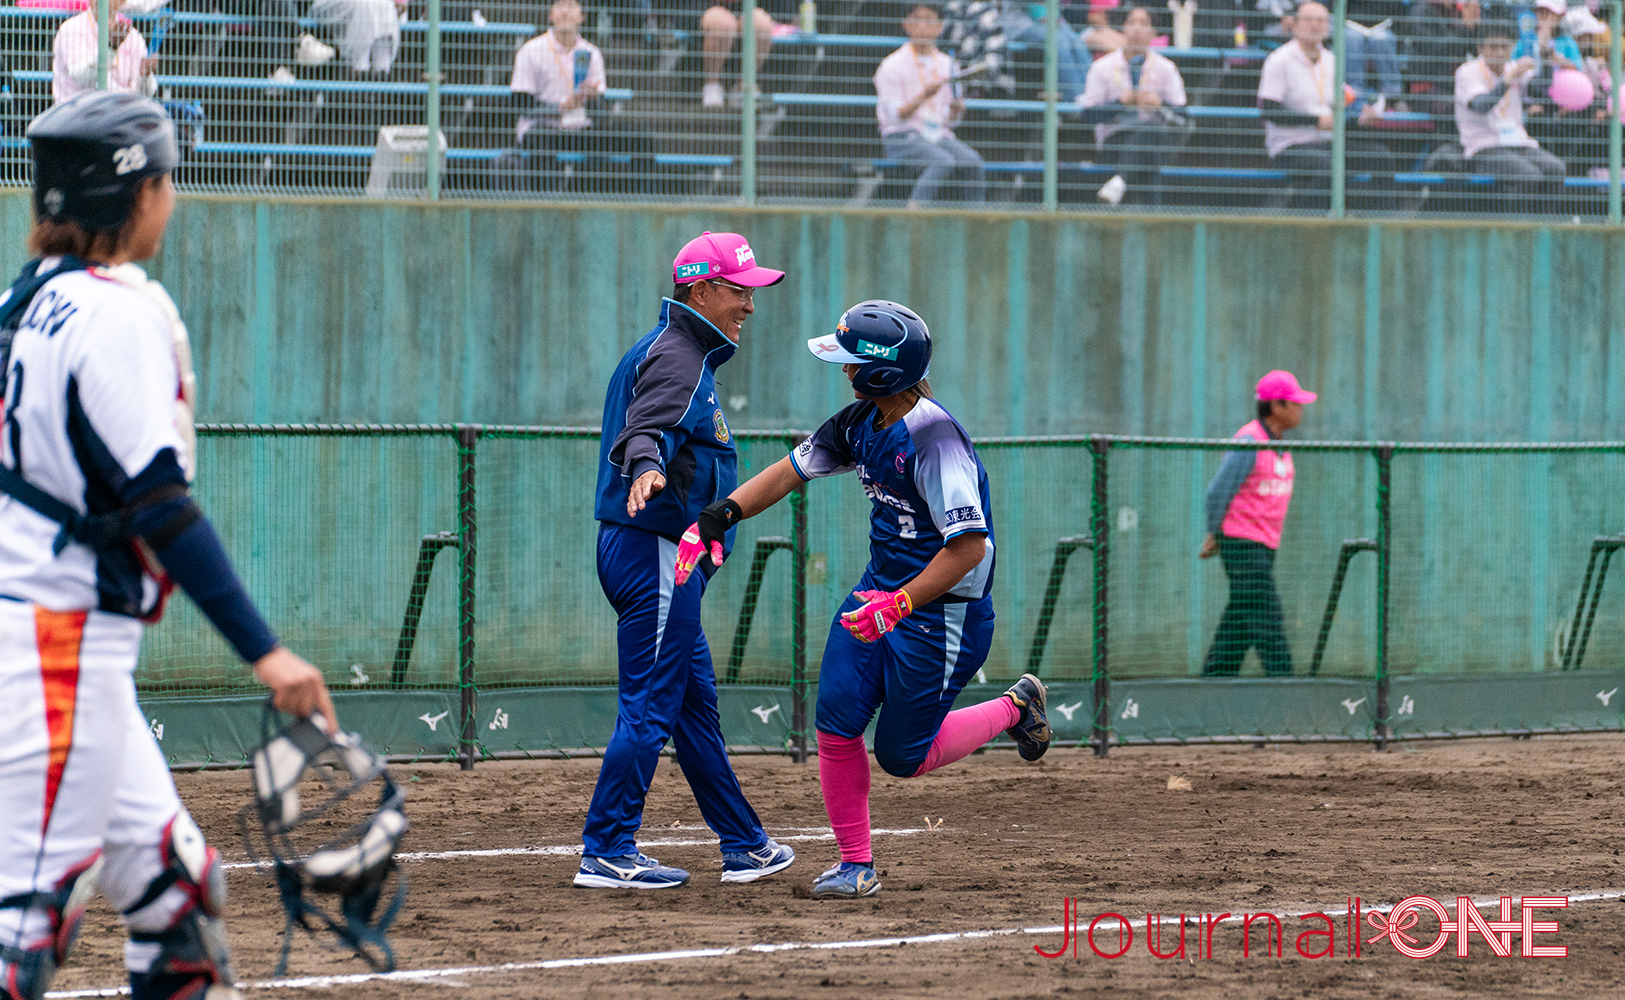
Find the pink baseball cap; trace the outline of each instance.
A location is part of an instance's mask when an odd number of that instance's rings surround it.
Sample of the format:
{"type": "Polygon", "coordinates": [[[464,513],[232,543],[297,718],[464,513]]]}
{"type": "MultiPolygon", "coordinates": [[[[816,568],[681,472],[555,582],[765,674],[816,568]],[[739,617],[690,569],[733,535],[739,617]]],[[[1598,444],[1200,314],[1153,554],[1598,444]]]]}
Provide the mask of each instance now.
{"type": "Polygon", "coordinates": [[[1257,384],[1256,399],[1260,401],[1275,400],[1283,400],[1303,404],[1312,403],[1318,398],[1316,393],[1302,389],[1297,379],[1291,372],[1283,370],[1274,370],[1262,377],[1257,384]]]}
{"type": "Polygon", "coordinates": [[[762,287],[774,285],[783,280],[785,272],[756,265],[754,251],[742,235],[731,233],[714,234],[707,232],[683,246],[673,263],[674,283],[684,284],[702,280],[721,278],[745,287],[762,287]]]}

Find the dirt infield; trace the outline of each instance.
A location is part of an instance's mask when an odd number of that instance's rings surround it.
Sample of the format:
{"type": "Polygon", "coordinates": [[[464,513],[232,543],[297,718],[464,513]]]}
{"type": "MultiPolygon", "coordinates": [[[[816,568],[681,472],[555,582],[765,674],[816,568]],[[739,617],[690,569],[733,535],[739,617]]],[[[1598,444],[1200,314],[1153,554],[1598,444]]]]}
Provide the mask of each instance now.
{"type": "MultiPolygon", "coordinates": [[[[1537,913],[1560,927],[1538,943],[1567,945],[1569,957],[1536,959],[1496,956],[1475,936],[1469,957],[1405,958],[1384,942],[1345,958],[1344,910],[1350,895],[1385,908],[1413,893],[1442,899],[1577,895],[1625,889],[1620,827],[1625,818],[1625,739],[1604,737],[1482,741],[1400,747],[1379,755],[1367,747],[1176,748],[1119,750],[1103,761],[1082,750],[1055,750],[1036,766],[993,751],[920,779],[898,781],[875,771],[874,811],[875,845],[885,887],[878,899],[846,904],[805,899],[805,886],[835,857],[818,791],[816,766],[775,758],[739,758],[741,778],[770,830],[796,847],[799,861],[786,873],[752,885],[720,885],[720,859],[710,837],[675,766],[661,763],[642,834],[651,854],[694,871],[689,887],[652,893],[574,889],[572,855],[598,764],[591,760],[488,764],[469,775],[441,765],[400,768],[410,788],[408,852],[557,847],[555,853],[429,858],[408,862],[413,892],[394,935],[402,969],[442,969],[619,955],[1059,926],[1065,897],[1077,897],[1083,925],[1107,910],[1129,916],[1327,910],[1336,921],[1335,958],[1297,957],[1293,939],[1310,924],[1288,916],[1286,958],[1262,957],[1259,927],[1243,959],[1239,926],[1224,924],[1214,933],[1213,958],[1196,957],[1197,922],[1183,959],[1152,959],[1140,928],[1126,957],[1039,958],[1033,947],[1060,948],[1061,933],[1003,935],[856,948],[778,950],[560,968],[465,972],[428,979],[329,985],[323,997],[433,996],[449,987],[472,999],[550,997],[929,998],[1120,997],[1430,997],[1441,996],[1595,997],[1625,994],[1625,900],[1610,898],[1537,913]],[[1191,781],[1189,793],[1166,789],[1176,774],[1191,781]]],[[[266,979],[280,942],[281,910],[256,873],[232,871],[231,930],[242,979],[266,979]]],[[[179,784],[206,834],[232,860],[243,860],[235,813],[249,793],[244,772],[179,775],[179,784]]],[[[122,981],[116,920],[99,902],[57,990],[114,986],[122,981]]],[[[366,971],[359,961],[299,941],[293,953],[292,975],[341,975],[366,971]]],[[[1120,937],[1109,917],[1094,940],[1114,952],[1120,937]]],[[[1437,924],[1426,915],[1413,933],[1430,943],[1437,924]]],[[[1173,952],[1178,934],[1170,921],[1160,950],[1173,952]]],[[[248,995],[298,997],[305,989],[278,989],[248,995]]]]}

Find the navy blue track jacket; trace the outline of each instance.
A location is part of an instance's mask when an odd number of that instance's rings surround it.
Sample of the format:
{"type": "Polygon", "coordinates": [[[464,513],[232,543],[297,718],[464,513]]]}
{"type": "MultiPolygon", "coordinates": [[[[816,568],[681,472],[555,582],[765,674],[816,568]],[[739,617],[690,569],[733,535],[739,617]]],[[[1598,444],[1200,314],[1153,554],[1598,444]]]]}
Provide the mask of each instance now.
{"type": "MultiPolygon", "coordinates": [[[[609,383],[603,417],[595,518],[602,523],[632,526],[676,541],[707,504],[732,492],[737,483],[737,455],[719,400],[714,379],[715,369],[734,355],[736,347],[718,328],[689,307],[668,298],[663,300],[658,324],[622,357],[609,383]],[[667,483],[633,519],[626,511],[627,493],[636,478],[652,468],[662,471],[667,483]]],[[[734,530],[728,531],[725,546],[731,551],[734,530]]]]}

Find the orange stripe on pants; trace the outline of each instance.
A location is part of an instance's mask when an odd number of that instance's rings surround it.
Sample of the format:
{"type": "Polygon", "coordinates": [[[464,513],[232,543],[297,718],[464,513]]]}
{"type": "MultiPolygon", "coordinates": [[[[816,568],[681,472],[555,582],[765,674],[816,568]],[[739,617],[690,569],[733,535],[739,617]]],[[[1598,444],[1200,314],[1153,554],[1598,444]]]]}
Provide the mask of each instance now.
{"type": "Polygon", "coordinates": [[[82,639],[88,611],[52,611],[36,606],[36,640],[40,658],[49,738],[49,759],[46,782],[42,832],[47,829],[72,743],[82,639]]]}

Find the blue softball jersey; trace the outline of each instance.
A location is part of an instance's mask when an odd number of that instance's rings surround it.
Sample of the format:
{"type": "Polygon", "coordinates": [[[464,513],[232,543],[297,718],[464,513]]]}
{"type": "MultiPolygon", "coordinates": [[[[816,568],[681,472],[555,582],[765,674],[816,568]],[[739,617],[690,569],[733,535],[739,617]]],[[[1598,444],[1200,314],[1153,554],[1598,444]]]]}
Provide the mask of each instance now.
{"type": "Polygon", "coordinates": [[[950,538],[969,532],[985,535],[985,557],[940,600],[948,602],[976,601],[991,594],[995,557],[988,479],[966,432],[938,402],[922,398],[904,418],[885,428],[877,428],[878,411],[871,400],[858,401],[838,412],[793,451],[790,457],[795,470],[805,481],[855,470],[872,504],[869,577],[879,589],[892,591],[902,587],[919,574],[950,538]]]}

